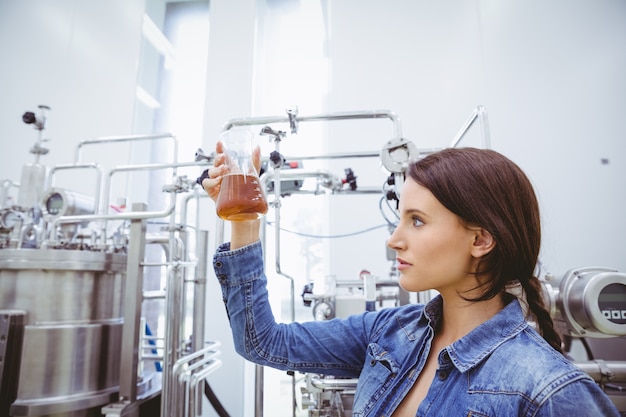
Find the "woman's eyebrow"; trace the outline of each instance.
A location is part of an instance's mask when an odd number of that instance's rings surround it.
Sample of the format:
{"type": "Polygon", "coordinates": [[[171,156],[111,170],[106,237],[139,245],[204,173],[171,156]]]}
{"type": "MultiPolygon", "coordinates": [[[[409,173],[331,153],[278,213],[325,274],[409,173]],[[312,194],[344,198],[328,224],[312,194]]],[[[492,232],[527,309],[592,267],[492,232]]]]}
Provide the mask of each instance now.
{"type": "Polygon", "coordinates": [[[425,217],[429,216],[424,212],[423,211],[416,208],[408,208],[410,209],[406,209],[403,211],[403,215],[408,216],[408,215],[417,214],[424,217],[425,217]]]}

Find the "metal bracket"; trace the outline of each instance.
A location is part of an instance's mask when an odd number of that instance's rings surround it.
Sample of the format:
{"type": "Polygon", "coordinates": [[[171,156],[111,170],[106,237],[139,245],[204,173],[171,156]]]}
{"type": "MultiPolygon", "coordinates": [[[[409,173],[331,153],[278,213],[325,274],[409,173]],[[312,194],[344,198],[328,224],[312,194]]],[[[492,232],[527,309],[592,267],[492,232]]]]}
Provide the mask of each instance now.
{"type": "Polygon", "coordinates": [[[598,359],[594,361],[598,366],[600,373],[601,377],[599,383],[599,384],[604,390],[604,385],[605,383],[610,381],[614,376],[614,374],[611,370],[605,360],[598,359]]]}
{"type": "Polygon", "coordinates": [[[106,417],[134,417],[139,415],[138,403],[135,401],[121,400],[116,403],[109,404],[101,409],[102,414],[106,417]]]}
{"type": "Polygon", "coordinates": [[[23,334],[24,324],[26,312],[18,310],[0,310],[0,416],[8,416],[11,404],[15,401],[17,394],[17,382],[19,373],[23,334]]]}

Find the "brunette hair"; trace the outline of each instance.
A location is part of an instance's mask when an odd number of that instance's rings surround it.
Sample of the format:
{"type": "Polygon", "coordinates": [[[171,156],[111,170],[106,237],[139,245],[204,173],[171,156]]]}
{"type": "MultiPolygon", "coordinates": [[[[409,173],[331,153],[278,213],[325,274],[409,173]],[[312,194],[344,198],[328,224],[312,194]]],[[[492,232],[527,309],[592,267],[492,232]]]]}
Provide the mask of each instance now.
{"type": "Polygon", "coordinates": [[[472,148],[449,148],[429,155],[409,165],[408,174],[415,181],[429,190],[439,202],[468,225],[479,226],[491,234],[495,242],[495,247],[480,259],[475,273],[484,290],[480,296],[469,300],[478,301],[490,299],[504,291],[512,284],[520,283],[525,293],[528,306],[537,323],[539,331],[547,342],[561,353],[561,339],[545,306],[542,296],[541,284],[534,274],[537,265],[541,238],[540,216],[538,202],[530,180],[516,164],[501,154],[493,150],[472,148]]]}

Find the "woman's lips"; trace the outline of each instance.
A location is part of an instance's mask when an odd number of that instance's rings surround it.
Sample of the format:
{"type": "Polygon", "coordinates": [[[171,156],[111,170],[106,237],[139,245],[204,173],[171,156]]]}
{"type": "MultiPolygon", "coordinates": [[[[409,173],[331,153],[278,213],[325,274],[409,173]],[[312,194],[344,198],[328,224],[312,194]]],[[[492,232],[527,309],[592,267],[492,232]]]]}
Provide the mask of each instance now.
{"type": "Polygon", "coordinates": [[[408,268],[412,265],[400,258],[397,258],[397,269],[399,270],[403,270],[408,268]]]}

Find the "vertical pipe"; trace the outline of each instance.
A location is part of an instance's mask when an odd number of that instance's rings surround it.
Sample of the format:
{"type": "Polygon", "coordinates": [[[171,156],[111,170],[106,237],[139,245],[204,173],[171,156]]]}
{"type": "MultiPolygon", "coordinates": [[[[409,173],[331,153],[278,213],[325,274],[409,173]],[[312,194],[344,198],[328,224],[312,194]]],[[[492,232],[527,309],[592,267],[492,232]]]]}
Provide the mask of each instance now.
{"type": "Polygon", "coordinates": [[[263,366],[259,365],[255,365],[255,417],[263,417],[264,397],[264,392],[263,388],[264,384],[264,370],[263,366]]]}
{"type": "Polygon", "coordinates": [[[490,135],[488,122],[487,111],[483,106],[479,106],[477,109],[479,121],[480,121],[481,132],[482,144],[485,149],[491,149],[490,135]]]}
{"type": "MultiPolygon", "coordinates": [[[[181,267],[176,263],[182,260],[183,242],[175,237],[176,229],[175,214],[170,215],[169,234],[170,257],[168,261],[166,291],[166,318],[163,363],[163,380],[161,408],[163,416],[177,415],[175,411],[178,405],[173,401],[182,397],[175,392],[176,387],[172,374],[172,365],[180,358],[181,348],[181,328],[184,323],[182,311],[182,298],[184,283],[181,272],[181,267]]],[[[172,196],[175,206],[176,196],[172,196]]]]}
{"type": "Polygon", "coordinates": [[[195,277],[193,315],[193,341],[192,350],[197,351],[204,348],[204,342],[205,332],[204,323],[206,304],[207,261],[208,247],[208,231],[198,230],[196,233],[196,255],[197,261],[195,277]]]}
{"type": "MultiPolygon", "coordinates": [[[[207,273],[208,257],[208,231],[204,230],[200,230],[200,208],[199,191],[196,186],[194,192],[196,203],[196,220],[195,224],[196,238],[196,265],[194,287],[193,316],[192,345],[192,352],[197,352],[205,347],[205,329],[207,273]]],[[[197,401],[197,407],[191,407],[192,411],[196,415],[202,415],[202,401],[197,401]]],[[[202,398],[203,389],[200,383],[196,386],[195,398],[202,398]]]]}
{"type": "MultiPolygon", "coordinates": [[[[124,302],[124,321],[122,337],[122,344],[120,366],[120,400],[126,400],[132,402],[137,400],[137,377],[140,321],[143,296],[143,264],[145,249],[146,219],[135,219],[131,221],[125,283],[124,302]]],[[[146,203],[135,203],[132,208],[134,212],[146,211],[146,203]]]]}
{"type": "Polygon", "coordinates": [[[376,299],[376,278],[372,274],[366,273],[368,274],[362,274],[363,281],[364,287],[364,293],[365,299],[366,311],[376,311],[375,305],[376,299]]]}
{"type": "MultiPolygon", "coordinates": [[[[275,262],[276,272],[290,281],[290,321],[295,323],[295,282],[294,278],[282,272],[281,268],[280,251],[280,231],[281,189],[281,164],[277,167],[274,167],[274,191],[275,199],[274,203],[275,207],[275,262]]],[[[295,417],[295,374],[292,374],[292,417],[295,417]]],[[[280,155],[280,136],[275,136],[275,152],[280,155]]],[[[261,384],[260,391],[256,394],[262,398],[263,392],[263,388],[261,384]]],[[[262,417],[262,415],[256,417],[262,417]]]]}

